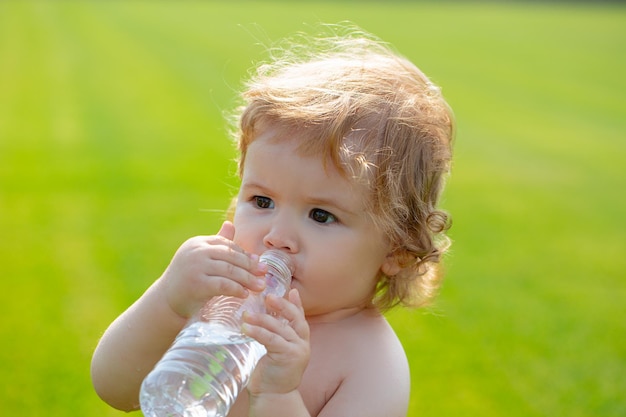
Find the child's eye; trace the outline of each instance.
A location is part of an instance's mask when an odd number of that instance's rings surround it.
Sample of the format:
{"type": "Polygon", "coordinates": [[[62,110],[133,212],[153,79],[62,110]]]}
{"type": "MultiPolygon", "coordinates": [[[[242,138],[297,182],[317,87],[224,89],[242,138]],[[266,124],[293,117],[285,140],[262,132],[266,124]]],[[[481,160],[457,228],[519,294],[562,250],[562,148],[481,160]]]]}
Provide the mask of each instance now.
{"type": "Polygon", "coordinates": [[[310,211],[309,216],[313,221],[320,223],[328,224],[329,223],[333,223],[337,221],[336,217],[332,214],[324,210],[315,208],[310,211]]]}
{"type": "Polygon", "coordinates": [[[253,202],[256,206],[257,208],[266,209],[270,209],[274,208],[274,202],[270,198],[262,196],[254,196],[253,198],[253,202]]]}

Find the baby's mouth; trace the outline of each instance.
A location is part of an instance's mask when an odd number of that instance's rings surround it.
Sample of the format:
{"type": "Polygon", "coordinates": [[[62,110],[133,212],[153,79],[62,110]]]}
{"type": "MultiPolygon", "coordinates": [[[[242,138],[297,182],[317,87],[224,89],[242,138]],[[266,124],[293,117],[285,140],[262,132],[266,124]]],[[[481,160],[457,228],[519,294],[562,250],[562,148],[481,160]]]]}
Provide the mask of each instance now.
{"type": "Polygon", "coordinates": [[[294,284],[299,281],[298,280],[296,276],[292,276],[291,279],[290,287],[291,289],[295,288],[294,285],[294,284]]]}

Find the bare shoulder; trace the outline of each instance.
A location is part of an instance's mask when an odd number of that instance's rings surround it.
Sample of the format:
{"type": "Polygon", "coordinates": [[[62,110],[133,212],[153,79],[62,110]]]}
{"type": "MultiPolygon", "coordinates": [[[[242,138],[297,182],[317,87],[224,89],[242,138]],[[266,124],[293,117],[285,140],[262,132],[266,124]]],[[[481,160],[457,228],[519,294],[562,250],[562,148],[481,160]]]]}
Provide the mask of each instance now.
{"type": "MultiPolygon", "coordinates": [[[[318,416],[382,416],[395,417],[405,416],[407,412],[410,388],[410,374],[405,352],[395,333],[383,316],[371,311],[365,311],[354,316],[331,325],[312,327],[312,364],[308,369],[327,372],[325,386],[332,388],[332,392],[326,391],[325,403],[318,416]]],[[[319,375],[312,375],[313,379],[320,381],[319,375]]]]}
{"type": "Polygon", "coordinates": [[[352,345],[351,354],[354,358],[353,368],[349,377],[359,378],[371,377],[380,382],[394,383],[396,387],[403,384],[409,385],[409,370],[408,363],[404,349],[396,334],[384,317],[378,314],[365,314],[357,319],[357,323],[350,327],[352,334],[352,345]]]}

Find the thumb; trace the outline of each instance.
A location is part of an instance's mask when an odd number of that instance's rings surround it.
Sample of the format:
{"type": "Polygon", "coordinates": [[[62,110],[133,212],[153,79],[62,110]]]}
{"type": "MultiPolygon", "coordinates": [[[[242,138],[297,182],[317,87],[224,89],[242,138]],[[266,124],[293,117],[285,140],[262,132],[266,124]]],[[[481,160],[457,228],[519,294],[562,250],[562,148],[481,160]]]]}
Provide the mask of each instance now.
{"type": "Polygon", "coordinates": [[[218,233],[218,235],[232,241],[234,239],[235,233],[235,228],[232,222],[228,221],[224,221],[218,233]]]}

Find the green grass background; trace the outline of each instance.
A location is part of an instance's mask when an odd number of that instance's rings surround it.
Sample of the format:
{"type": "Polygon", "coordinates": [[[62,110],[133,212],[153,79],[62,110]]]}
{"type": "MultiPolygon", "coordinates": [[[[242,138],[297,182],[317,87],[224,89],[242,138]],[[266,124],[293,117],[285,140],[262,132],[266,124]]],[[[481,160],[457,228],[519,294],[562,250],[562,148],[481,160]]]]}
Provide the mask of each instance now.
{"type": "Polygon", "coordinates": [[[448,274],[437,305],[429,311],[394,310],[389,316],[410,357],[413,383],[410,416],[626,416],[626,158],[626,7],[606,4],[356,2],[44,1],[1,1],[0,6],[0,345],[0,414],[10,416],[121,416],[99,400],[92,389],[89,374],[90,357],[102,331],[160,274],[181,242],[192,235],[215,233],[236,186],[233,148],[227,138],[222,113],[230,109],[241,78],[264,53],[259,45],[319,22],[351,21],[391,43],[441,85],[456,114],[458,123],[454,170],[442,205],[453,214],[453,249],[446,262],[448,274]]]}

